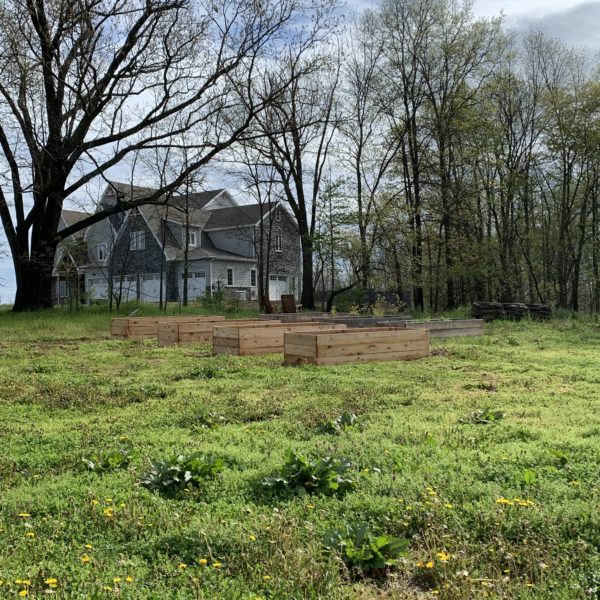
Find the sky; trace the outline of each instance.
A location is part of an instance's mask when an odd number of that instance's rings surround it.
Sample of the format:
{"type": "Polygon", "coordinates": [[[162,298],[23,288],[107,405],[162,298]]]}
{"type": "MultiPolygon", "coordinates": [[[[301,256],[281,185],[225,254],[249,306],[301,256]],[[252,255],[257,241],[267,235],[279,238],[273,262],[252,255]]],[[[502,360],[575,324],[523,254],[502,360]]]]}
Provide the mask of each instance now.
{"type": "MultiPolygon", "coordinates": [[[[570,44],[584,45],[593,54],[600,53],[600,1],[556,0],[474,0],[473,10],[477,17],[492,17],[504,13],[508,28],[524,32],[530,28],[543,28],[550,34],[570,44]]],[[[0,257],[0,304],[12,302],[15,292],[14,275],[10,257],[0,257]]],[[[366,8],[377,8],[378,0],[347,0],[348,10],[359,12],[366,8]]],[[[3,237],[0,231],[0,244],[3,237]]]]}

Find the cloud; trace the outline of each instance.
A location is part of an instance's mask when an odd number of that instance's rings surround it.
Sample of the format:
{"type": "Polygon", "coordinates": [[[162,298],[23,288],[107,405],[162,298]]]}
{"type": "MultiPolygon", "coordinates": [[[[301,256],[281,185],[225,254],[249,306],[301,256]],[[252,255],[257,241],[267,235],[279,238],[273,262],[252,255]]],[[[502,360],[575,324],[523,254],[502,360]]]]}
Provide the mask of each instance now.
{"type": "Polygon", "coordinates": [[[593,53],[600,53],[600,2],[586,2],[565,10],[537,17],[531,16],[521,16],[514,18],[508,18],[508,26],[517,31],[525,31],[531,28],[546,30],[552,36],[560,39],[570,45],[583,46],[593,53]]]}

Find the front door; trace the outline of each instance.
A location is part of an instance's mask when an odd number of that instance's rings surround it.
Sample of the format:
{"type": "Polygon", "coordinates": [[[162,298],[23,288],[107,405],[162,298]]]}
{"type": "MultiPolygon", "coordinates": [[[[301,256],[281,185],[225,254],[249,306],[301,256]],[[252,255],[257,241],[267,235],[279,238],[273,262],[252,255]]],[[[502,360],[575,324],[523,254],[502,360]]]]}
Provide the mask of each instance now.
{"type": "Polygon", "coordinates": [[[281,294],[287,294],[289,289],[288,280],[288,276],[278,275],[269,275],[269,299],[272,301],[281,301],[281,294]]]}

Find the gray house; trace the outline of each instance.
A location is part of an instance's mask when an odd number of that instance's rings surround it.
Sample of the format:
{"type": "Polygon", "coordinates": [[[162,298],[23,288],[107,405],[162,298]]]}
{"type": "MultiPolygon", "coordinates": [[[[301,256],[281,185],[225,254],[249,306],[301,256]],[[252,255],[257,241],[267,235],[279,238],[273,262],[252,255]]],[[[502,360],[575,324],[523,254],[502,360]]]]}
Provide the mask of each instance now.
{"type": "MultiPolygon", "coordinates": [[[[110,295],[119,300],[135,300],[143,302],[182,301],[184,297],[184,282],[187,278],[187,300],[193,301],[202,296],[220,291],[228,295],[250,300],[259,298],[259,274],[263,273],[263,288],[271,300],[278,300],[283,293],[293,293],[299,299],[301,280],[300,238],[294,219],[280,203],[239,205],[225,189],[171,197],[165,204],[141,206],[99,222],[60,244],[55,261],[53,294],[56,303],[62,303],[77,290],[77,294],[89,301],[107,301],[110,295]]],[[[99,209],[107,207],[122,199],[142,198],[154,190],[120,183],[109,183],[99,203],[99,209]]],[[[60,228],[68,226],[85,217],[87,213],[64,210],[60,228]]]]}

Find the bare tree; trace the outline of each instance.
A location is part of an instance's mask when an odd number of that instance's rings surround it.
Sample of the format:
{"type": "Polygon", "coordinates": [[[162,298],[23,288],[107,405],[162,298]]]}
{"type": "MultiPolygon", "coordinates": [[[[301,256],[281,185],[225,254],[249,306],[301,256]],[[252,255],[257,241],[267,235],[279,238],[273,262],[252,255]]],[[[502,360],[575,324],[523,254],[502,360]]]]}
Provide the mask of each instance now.
{"type": "Polygon", "coordinates": [[[265,72],[283,47],[302,37],[295,47],[308,52],[312,41],[327,24],[328,0],[319,5],[303,0],[266,0],[260,4],[243,0],[38,0],[6,0],[0,7],[0,143],[3,165],[10,174],[10,184],[0,186],[0,215],[12,255],[17,283],[14,311],[36,309],[51,306],[51,271],[57,244],[79,230],[112,214],[140,204],[155,202],[244,135],[256,116],[285,90],[298,72],[275,78],[265,94],[257,95],[252,83],[259,71],[265,72]],[[194,131],[194,145],[188,148],[190,162],[177,177],[144,198],[120,201],[59,232],[58,227],[63,200],[134,153],[171,146],[182,131],[194,131]]]}

